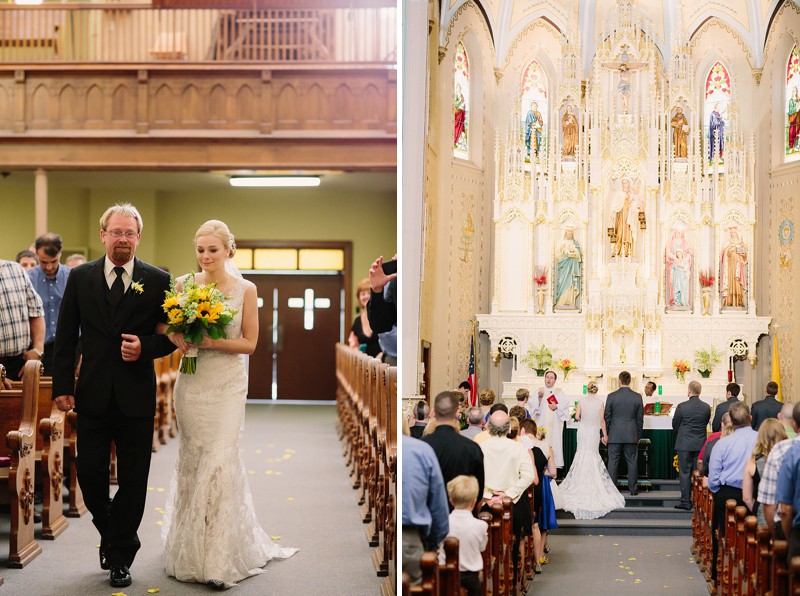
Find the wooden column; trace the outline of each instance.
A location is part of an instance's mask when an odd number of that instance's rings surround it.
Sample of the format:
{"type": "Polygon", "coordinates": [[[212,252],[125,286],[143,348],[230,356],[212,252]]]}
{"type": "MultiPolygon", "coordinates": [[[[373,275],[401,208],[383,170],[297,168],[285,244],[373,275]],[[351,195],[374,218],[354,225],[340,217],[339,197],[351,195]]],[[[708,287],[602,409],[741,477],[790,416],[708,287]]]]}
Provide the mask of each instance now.
{"type": "Polygon", "coordinates": [[[260,106],[261,110],[260,125],[260,134],[270,134],[274,131],[275,121],[272,76],[272,70],[265,70],[261,72],[261,97],[260,106]]]}
{"type": "Polygon", "coordinates": [[[148,101],[148,92],[149,88],[148,83],[148,70],[139,70],[137,74],[138,85],[137,86],[137,99],[136,122],[136,132],[140,134],[144,134],[149,132],[148,101]]]}
{"type": "Polygon", "coordinates": [[[15,91],[14,114],[14,133],[20,133],[24,132],[26,128],[25,119],[25,108],[26,100],[25,91],[26,93],[25,82],[26,74],[24,70],[14,70],[15,91]]]}
{"type": "Polygon", "coordinates": [[[43,168],[38,168],[35,174],[35,233],[37,237],[47,232],[48,194],[48,184],[47,173],[43,168]]]}

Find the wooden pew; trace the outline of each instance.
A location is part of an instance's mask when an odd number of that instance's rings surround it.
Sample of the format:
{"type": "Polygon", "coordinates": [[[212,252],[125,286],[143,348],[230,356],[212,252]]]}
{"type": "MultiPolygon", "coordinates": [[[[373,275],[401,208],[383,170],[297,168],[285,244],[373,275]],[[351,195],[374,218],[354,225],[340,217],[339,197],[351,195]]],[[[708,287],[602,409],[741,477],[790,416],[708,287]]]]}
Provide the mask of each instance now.
{"type": "Polygon", "coordinates": [[[765,594],[771,592],[772,578],[772,537],[767,526],[762,526],[757,528],[757,559],[755,565],[755,573],[750,579],[750,593],[755,594],[765,594]]]}
{"type": "Polygon", "coordinates": [[[73,411],[69,411],[66,416],[65,435],[65,468],[68,473],[68,506],[67,517],[77,518],[86,513],[87,509],[82,495],[82,491],[78,482],[77,475],[77,413],[73,411]]]}
{"type": "Polygon", "coordinates": [[[794,556],[790,562],[790,581],[789,594],[792,596],[800,596],[800,556],[794,556]]]}
{"type": "Polygon", "coordinates": [[[491,525],[493,517],[491,513],[484,511],[479,513],[478,518],[487,523],[488,529],[488,536],[487,545],[482,554],[483,562],[483,573],[481,578],[482,594],[488,594],[492,593],[490,587],[491,579],[494,574],[494,569],[497,563],[494,554],[495,550],[493,544],[494,535],[491,530],[491,525]]]}
{"type": "Polygon", "coordinates": [[[11,511],[11,524],[9,544],[9,567],[22,568],[41,553],[41,548],[34,536],[34,495],[35,473],[36,412],[39,379],[42,373],[42,364],[37,361],[27,361],[23,370],[23,385],[22,389],[0,390],[0,431],[5,437],[5,442],[0,448],[0,457],[9,457],[9,467],[0,469],[0,503],[9,503],[11,511]]]}
{"type": "Polygon", "coordinates": [[[378,575],[385,569],[386,577],[382,586],[382,595],[393,594],[396,586],[397,562],[395,547],[397,534],[396,503],[395,497],[397,488],[397,405],[398,401],[397,390],[397,367],[387,367],[383,369],[383,383],[386,394],[385,405],[385,434],[381,452],[383,472],[383,483],[382,540],[376,552],[376,556],[380,559],[374,562],[379,566],[378,575]]]}
{"type": "Polygon", "coordinates": [[[439,566],[439,594],[455,595],[459,595],[461,591],[461,586],[459,562],[459,540],[453,537],[447,537],[443,542],[443,548],[445,555],[445,563],[439,566]]]}
{"type": "Polygon", "coordinates": [[[783,594],[788,594],[789,586],[788,576],[789,572],[787,565],[788,543],[782,540],[775,540],[773,544],[773,566],[771,591],[771,595],[775,596],[779,596],[783,594]]]}
{"type": "Polygon", "coordinates": [[[756,566],[758,555],[758,550],[757,527],[758,522],[757,517],[750,515],[745,520],[745,532],[744,555],[739,560],[740,594],[757,594],[752,588],[752,579],[756,574],[756,566]]]}
{"type": "Polygon", "coordinates": [[[745,542],[744,538],[745,532],[744,522],[747,514],[747,508],[744,506],[737,506],[734,512],[734,524],[733,529],[734,533],[729,542],[729,554],[730,560],[728,576],[729,582],[729,594],[737,593],[738,588],[743,582],[743,577],[740,573],[740,568],[739,564],[744,553],[744,546],[745,542]]]}

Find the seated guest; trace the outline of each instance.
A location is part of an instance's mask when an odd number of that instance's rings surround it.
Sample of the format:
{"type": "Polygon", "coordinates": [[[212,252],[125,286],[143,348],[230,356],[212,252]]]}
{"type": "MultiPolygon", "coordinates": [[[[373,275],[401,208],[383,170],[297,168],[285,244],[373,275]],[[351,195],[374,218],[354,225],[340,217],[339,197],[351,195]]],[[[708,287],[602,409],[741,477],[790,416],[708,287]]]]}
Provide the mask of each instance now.
{"type": "Polygon", "coordinates": [[[484,429],[482,427],[484,418],[480,408],[474,407],[468,410],[467,415],[468,427],[461,431],[461,435],[470,439],[472,439],[484,429]]]}
{"type": "Polygon", "coordinates": [[[781,402],[777,401],[776,396],[778,392],[778,384],[771,380],[766,386],[765,391],[765,395],[763,399],[753,403],[752,408],[752,428],[757,431],[765,419],[772,418],[777,418],[778,414],[781,410],[782,406],[781,402]]]}
{"type": "Polygon", "coordinates": [[[482,493],[484,478],[483,452],[475,442],[459,434],[457,417],[458,401],[459,392],[445,391],[437,395],[434,401],[434,416],[435,426],[433,432],[422,437],[422,440],[433,448],[440,466],[445,484],[458,476],[466,475],[475,477],[482,493]]]}
{"type": "Polygon", "coordinates": [[[721,424],[722,417],[729,409],[732,404],[738,402],[738,398],[741,389],[739,385],[735,383],[729,383],[726,387],[726,401],[716,406],[712,423],[712,433],[716,433],[721,431],[722,422],[721,424]]]}
{"type": "Polygon", "coordinates": [[[791,439],[795,437],[796,433],[792,425],[792,414],[794,406],[794,402],[784,402],[782,408],[777,417],[782,424],[786,433],[787,438],[791,439]]]}
{"type": "Polygon", "coordinates": [[[708,468],[708,463],[713,446],[717,443],[719,439],[732,433],[733,429],[730,418],[730,414],[726,411],[721,418],[721,431],[714,433],[708,436],[698,456],[698,468],[704,478],[704,486],[707,486],[708,468]]]}
{"type": "Polygon", "coordinates": [[[484,457],[484,489],[483,494],[487,508],[496,503],[502,503],[503,497],[509,497],[513,503],[513,521],[514,543],[512,549],[512,559],[516,570],[518,566],[520,541],[522,536],[532,534],[532,523],[531,510],[523,496],[530,485],[538,482],[535,469],[526,449],[522,444],[507,438],[510,426],[510,420],[508,414],[502,411],[496,411],[490,417],[487,425],[490,436],[480,444],[484,457]]]}
{"type": "MultiPolygon", "coordinates": [[[[79,253],[74,253],[68,256],[67,256],[64,263],[67,267],[74,268],[87,262],[87,258],[83,254],[79,253]]],[[[162,267],[162,270],[167,270],[162,267]]]]}
{"type": "Polygon", "coordinates": [[[402,453],[402,566],[403,572],[408,574],[412,583],[420,583],[422,575],[420,561],[423,552],[436,550],[449,531],[448,508],[446,493],[439,464],[431,447],[420,440],[410,437],[402,436],[402,453]]]}
{"type": "MultiPolygon", "coordinates": [[[[476,435],[473,440],[479,444],[491,436],[487,424],[488,418],[484,418],[484,430],[476,435]]],[[[508,414],[509,411],[506,405],[502,403],[498,403],[491,406],[488,416],[490,416],[496,412],[500,411],[508,414]]]]}
{"type": "Polygon", "coordinates": [[[777,493],[777,499],[780,504],[781,524],[784,535],[789,543],[787,562],[791,561],[793,557],[800,555],[800,446],[795,444],[791,446],[784,458],[778,474],[777,493]]]}
{"type": "MultiPolygon", "coordinates": [[[[734,431],[731,435],[720,439],[709,456],[709,467],[708,486],[713,495],[712,542],[712,561],[716,561],[718,550],[718,538],[725,535],[725,502],[731,498],[739,505],[743,505],[742,492],[744,469],[753,450],[758,435],[751,425],[750,409],[746,404],[740,402],[732,405],[729,410],[734,431]]],[[[712,578],[717,579],[717,565],[712,565],[712,578]]]]}
{"type": "MultiPolygon", "coordinates": [[[[460,475],[447,482],[447,488],[448,496],[453,509],[449,517],[449,536],[457,538],[459,542],[459,565],[461,581],[461,585],[467,592],[468,596],[481,596],[481,583],[480,574],[483,568],[483,561],[481,553],[485,550],[488,542],[488,524],[482,520],[477,519],[473,514],[478,496],[480,493],[477,480],[473,476],[460,475]]],[[[445,555],[444,550],[440,549],[439,557],[441,565],[445,564],[445,555]]]]}
{"type": "Polygon", "coordinates": [[[428,404],[425,400],[421,400],[414,406],[413,415],[414,424],[410,426],[410,436],[416,438],[420,438],[422,435],[429,422],[430,408],[428,404]]]}
{"type": "Polygon", "coordinates": [[[751,514],[755,514],[758,519],[758,525],[762,526],[767,525],[763,510],[756,499],[760,481],[768,455],[772,449],[777,443],[786,439],[787,437],[782,424],[778,420],[768,419],[761,425],[753,452],[745,468],[742,490],[743,499],[751,514]]]}
{"type": "Polygon", "coordinates": [[[24,250],[17,253],[15,260],[23,269],[27,271],[34,268],[38,265],[38,259],[36,255],[33,251],[28,250],[24,250]]]}
{"type": "Polygon", "coordinates": [[[348,339],[348,343],[351,348],[362,351],[371,357],[381,359],[382,353],[378,338],[378,334],[373,332],[368,319],[366,306],[370,298],[370,286],[369,279],[365,278],[356,286],[356,297],[359,303],[361,310],[360,314],[354,319],[348,339]]]}
{"type": "Polygon", "coordinates": [[[527,405],[529,400],[530,394],[529,389],[521,388],[516,391],[516,395],[517,405],[522,407],[526,414],[526,418],[530,418],[530,414],[527,409],[527,405]]]}
{"type": "Polygon", "coordinates": [[[511,407],[508,413],[510,417],[515,418],[520,422],[530,417],[527,412],[521,405],[516,405],[511,407]]]}
{"type": "Polygon", "coordinates": [[[479,398],[479,404],[483,414],[484,414],[485,420],[490,410],[495,403],[496,397],[495,391],[488,389],[481,392],[479,398]]]}
{"type": "MultiPolygon", "coordinates": [[[[758,488],[757,499],[763,509],[767,525],[775,539],[784,539],[779,517],[777,494],[777,482],[778,474],[786,454],[793,445],[800,444],[800,436],[795,436],[795,438],[782,441],[776,444],[770,452],[767,458],[758,488]]],[[[796,433],[800,431],[800,404],[795,404],[792,413],[792,426],[796,433]]]]}

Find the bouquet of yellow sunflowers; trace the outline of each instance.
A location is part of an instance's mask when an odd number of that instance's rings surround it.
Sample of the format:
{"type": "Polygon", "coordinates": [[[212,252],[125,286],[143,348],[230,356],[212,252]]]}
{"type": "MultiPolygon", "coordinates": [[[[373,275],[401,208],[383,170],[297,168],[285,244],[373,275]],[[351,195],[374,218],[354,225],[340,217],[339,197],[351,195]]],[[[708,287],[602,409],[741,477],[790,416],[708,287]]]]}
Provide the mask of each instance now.
{"type": "MultiPolygon", "coordinates": [[[[168,317],[168,326],[167,333],[176,332],[183,333],[186,341],[197,346],[201,345],[204,333],[213,339],[227,338],[225,326],[229,324],[237,311],[231,310],[225,302],[226,296],[216,288],[216,283],[201,286],[196,283],[194,275],[190,274],[184,281],[182,291],[176,291],[173,278],[162,306],[168,317]]],[[[182,358],[180,372],[187,374],[195,374],[198,348],[191,348],[182,358]]]]}

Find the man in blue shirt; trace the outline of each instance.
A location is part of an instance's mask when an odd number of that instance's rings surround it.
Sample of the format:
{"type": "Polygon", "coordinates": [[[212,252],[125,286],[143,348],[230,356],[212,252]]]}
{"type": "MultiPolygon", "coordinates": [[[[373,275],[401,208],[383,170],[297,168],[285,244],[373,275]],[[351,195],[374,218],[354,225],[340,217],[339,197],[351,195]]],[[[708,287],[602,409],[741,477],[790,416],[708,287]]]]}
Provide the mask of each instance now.
{"type": "Polygon", "coordinates": [[[35,242],[36,253],[39,261],[39,265],[29,270],[28,274],[34,289],[43,302],[45,321],[45,337],[44,350],[40,357],[44,367],[44,375],[52,376],[52,361],[57,322],[64,292],[71,268],[59,265],[62,251],[62,240],[59,234],[47,233],[38,237],[35,242]]]}
{"type": "Polygon", "coordinates": [[[789,449],[784,457],[778,474],[777,493],[777,499],[780,504],[782,529],[789,542],[788,556],[787,561],[791,561],[792,557],[800,555],[800,444],[795,443],[789,449]]]}
{"type": "MultiPolygon", "coordinates": [[[[752,453],[757,437],[757,432],[751,428],[750,408],[744,402],[736,402],[730,406],[729,411],[734,433],[719,440],[710,455],[709,464],[708,486],[713,494],[714,508],[712,523],[712,561],[717,562],[718,541],[715,529],[719,529],[720,536],[724,536],[725,530],[724,518],[726,500],[735,499],[738,505],[745,505],[742,496],[742,489],[744,469],[752,453]]],[[[712,567],[712,578],[716,580],[717,568],[715,563],[712,567]]]]}
{"type": "Polygon", "coordinates": [[[439,544],[449,533],[449,513],[447,495],[440,467],[435,453],[431,447],[422,441],[402,435],[402,524],[403,572],[408,574],[413,584],[421,580],[420,558],[424,551],[436,551],[439,544]]]}

